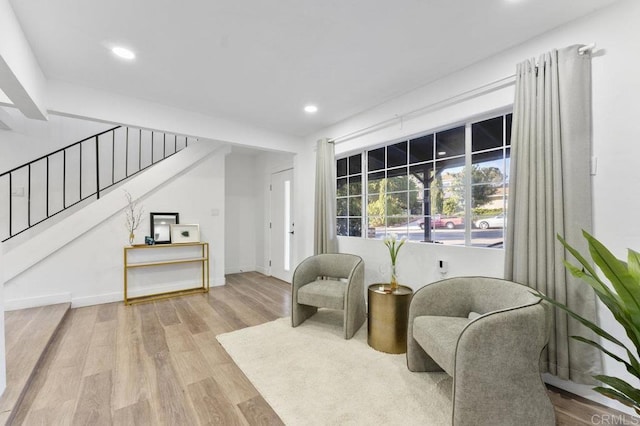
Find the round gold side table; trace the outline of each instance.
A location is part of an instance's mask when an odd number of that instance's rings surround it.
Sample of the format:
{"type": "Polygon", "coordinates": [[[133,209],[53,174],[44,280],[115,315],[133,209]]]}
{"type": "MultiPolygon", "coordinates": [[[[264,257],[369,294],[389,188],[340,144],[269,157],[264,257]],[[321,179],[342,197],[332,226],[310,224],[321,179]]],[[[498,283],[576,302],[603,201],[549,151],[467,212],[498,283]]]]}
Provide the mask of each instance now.
{"type": "Polygon", "coordinates": [[[394,354],[406,353],[408,313],[410,301],[413,293],[412,289],[406,286],[399,285],[397,289],[391,292],[389,283],[373,284],[368,287],[368,345],[379,351],[394,354]]]}

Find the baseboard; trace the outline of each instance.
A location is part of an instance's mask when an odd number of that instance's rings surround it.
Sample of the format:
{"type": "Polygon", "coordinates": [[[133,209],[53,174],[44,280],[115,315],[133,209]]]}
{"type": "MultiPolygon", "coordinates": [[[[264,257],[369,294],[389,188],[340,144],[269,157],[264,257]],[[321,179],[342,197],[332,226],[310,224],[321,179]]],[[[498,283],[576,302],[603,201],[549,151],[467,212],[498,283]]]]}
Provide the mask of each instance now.
{"type": "MultiPolygon", "coordinates": [[[[124,300],[123,293],[121,291],[117,292],[109,293],[98,295],[74,298],[72,300],[72,308],[102,304],[122,301],[124,300]]],[[[156,286],[133,290],[128,293],[129,297],[134,297],[157,293],[170,292],[180,290],[187,288],[197,287],[199,285],[192,283],[181,283],[177,284],[161,286],[156,286]]],[[[212,287],[225,285],[226,282],[223,276],[216,278],[212,278],[209,285],[212,287]]]]}
{"type": "Polygon", "coordinates": [[[98,295],[74,298],[71,300],[72,304],[72,308],[75,308],[103,304],[117,302],[122,302],[124,299],[122,291],[118,292],[110,293],[98,295]]]}
{"type": "MultiPolygon", "coordinates": [[[[124,299],[122,291],[109,293],[104,294],[74,298],[71,300],[73,308],[95,305],[123,301],[124,299]]],[[[130,290],[127,295],[132,298],[145,295],[182,290],[188,288],[197,287],[197,284],[189,283],[181,283],[170,285],[149,287],[142,289],[130,290]]],[[[210,282],[210,286],[212,287],[225,285],[226,282],[223,276],[218,278],[213,278],[210,282]]]]}
{"type": "Polygon", "coordinates": [[[231,274],[235,274],[239,273],[256,271],[256,267],[254,266],[233,266],[231,267],[225,268],[225,275],[231,274]]]}
{"type": "Polygon", "coordinates": [[[213,278],[211,282],[210,281],[210,286],[213,287],[222,286],[226,285],[226,279],[224,276],[222,277],[213,278]]]}
{"type": "Polygon", "coordinates": [[[633,409],[622,404],[612,399],[606,397],[594,391],[592,385],[585,385],[561,379],[548,373],[544,373],[542,376],[543,381],[546,383],[589,400],[626,413],[633,416],[637,415],[633,409]]]}
{"type": "Polygon", "coordinates": [[[4,302],[4,311],[10,311],[17,310],[49,305],[72,302],[71,293],[61,293],[57,294],[27,298],[6,300],[4,302]]]}
{"type": "MultiPolygon", "coordinates": [[[[9,311],[70,302],[72,308],[82,307],[124,301],[123,291],[114,292],[96,295],[79,297],[72,297],[71,293],[64,293],[20,299],[4,300],[4,310],[9,311]]],[[[168,292],[188,288],[193,285],[187,282],[178,284],[141,289],[137,289],[129,292],[129,297],[134,297],[154,293],[168,292]]],[[[227,283],[223,275],[222,277],[211,277],[210,287],[223,286],[227,283]]]]}
{"type": "Polygon", "coordinates": [[[261,273],[261,274],[269,276],[270,274],[269,268],[261,266],[256,265],[255,270],[257,272],[261,273]]]}

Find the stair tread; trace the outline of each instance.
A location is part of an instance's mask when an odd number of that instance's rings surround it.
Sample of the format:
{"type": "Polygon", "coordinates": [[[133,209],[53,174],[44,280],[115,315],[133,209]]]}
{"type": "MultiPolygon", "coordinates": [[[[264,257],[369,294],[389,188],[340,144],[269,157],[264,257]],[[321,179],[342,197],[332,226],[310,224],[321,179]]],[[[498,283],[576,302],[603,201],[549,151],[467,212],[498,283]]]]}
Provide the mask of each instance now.
{"type": "Polygon", "coordinates": [[[5,312],[5,337],[7,386],[0,400],[0,424],[4,424],[20,400],[43,354],[49,345],[51,340],[70,308],[70,303],[58,304],[5,312]]]}

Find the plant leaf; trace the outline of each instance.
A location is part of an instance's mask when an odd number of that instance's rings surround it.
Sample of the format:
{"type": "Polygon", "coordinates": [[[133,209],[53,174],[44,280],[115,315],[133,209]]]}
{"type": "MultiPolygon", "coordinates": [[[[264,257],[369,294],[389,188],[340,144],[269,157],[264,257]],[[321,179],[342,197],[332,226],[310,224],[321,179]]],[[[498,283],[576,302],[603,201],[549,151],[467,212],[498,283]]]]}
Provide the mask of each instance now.
{"type": "Polygon", "coordinates": [[[591,255],[595,262],[611,282],[622,302],[620,307],[631,326],[621,323],[625,328],[627,334],[634,343],[636,348],[640,347],[640,282],[634,279],[629,272],[626,264],[618,259],[601,243],[587,232],[583,231],[584,236],[588,241],[591,255]]]}
{"type": "Polygon", "coordinates": [[[581,279],[593,288],[597,293],[605,295],[615,300],[617,304],[620,304],[621,302],[620,298],[615,293],[611,291],[609,287],[600,280],[599,277],[591,275],[590,273],[586,273],[584,270],[577,267],[565,260],[563,263],[570,273],[577,278],[581,279]]]}
{"type": "Polygon", "coordinates": [[[627,263],[629,272],[634,279],[638,282],[640,282],[640,253],[630,249],[628,251],[628,261],[627,263]]]}
{"type": "MultiPolygon", "coordinates": [[[[571,246],[559,235],[557,236],[567,251],[576,258],[583,268],[575,266],[565,260],[564,263],[568,271],[574,276],[584,281],[593,288],[596,294],[612,313],[617,321],[624,327],[627,335],[635,346],[636,351],[640,356],[640,253],[629,249],[627,262],[617,259],[606,247],[590,234],[583,230],[583,234],[588,243],[590,256],[611,284],[603,282],[590,262],[571,246]]],[[[628,373],[640,379],[640,363],[633,353],[620,341],[594,323],[580,316],[564,305],[538,292],[538,296],[560,309],[604,339],[608,340],[626,350],[629,360],[627,361],[605,348],[598,342],[579,336],[572,336],[572,338],[595,347],[613,359],[625,365],[628,373]]],[[[599,375],[594,378],[611,387],[597,386],[594,390],[609,398],[616,400],[632,408],[640,415],[640,389],[634,387],[625,381],[615,377],[599,375]]]]}
{"type": "Polygon", "coordinates": [[[593,388],[593,390],[607,397],[618,401],[627,406],[632,407],[638,410],[636,402],[632,400],[620,392],[613,389],[598,386],[593,388]]]}
{"type": "Polygon", "coordinates": [[[628,351],[629,358],[632,365],[635,371],[639,371],[640,373],[640,362],[628,351]]]}
{"type": "Polygon", "coordinates": [[[623,380],[616,377],[609,376],[603,375],[597,375],[593,377],[599,381],[624,394],[635,401],[636,401],[636,405],[640,404],[640,389],[634,387],[627,382],[623,380]]]}
{"type": "Polygon", "coordinates": [[[558,239],[565,248],[571,253],[573,257],[577,259],[582,266],[588,271],[591,276],[597,277],[597,273],[589,261],[580,254],[576,249],[571,246],[558,234],[557,235],[558,239]]]}
{"type": "Polygon", "coordinates": [[[541,298],[545,300],[564,311],[569,315],[593,331],[598,335],[625,349],[624,344],[610,334],[605,331],[592,322],[585,319],[571,310],[565,305],[539,292],[533,290],[532,292],[541,298]]]}
{"type": "Polygon", "coordinates": [[[625,364],[627,371],[631,374],[639,378],[640,378],[640,369],[638,369],[638,362],[633,355],[629,350],[625,348],[629,357],[632,361],[631,363],[621,358],[608,350],[598,343],[580,336],[574,335],[572,338],[595,347],[617,361],[621,363],[625,364]]]}
{"type": "Polygon", "coordinates": [[[638,328],[634,325],[634,321],[630,317],[629,313],[624,308],[624,304],[621,299],[597,278],[590,275],[582,270],[564,260],[565,266],[574,276],[583,280],[593,288],[600,299],[609,309],[617,320],[625,329],[627,335],[636,347],[640,347],[640,336],[638,333],[638,328]]]}
{"type": "MultiPolygon", "coordinates": [[[[596,290],[596,294],[599,298],[611,312],[616,320],[623,326],[627,335],[636,348],[640,347],[640,335],[638,335],[638,329],[629,314],[624,308],[623,303],[614,293],[610,293],[611,297],[607,294],[601,293],[596,290]]],[[[588,282],[588,278],[584,278],[588,282]]]]}
{"type": "Polygon", "coordinates": [[[598,265],[615,289],[618,295],[624,303],[624,306],[629,313],[632,320],[638,329],[640,329],[640,286],[637,280],[633,279],[626,266],[618,259],[601,243],[585,231],[582,231],[589,243],[590,252],[594,262],[598,265]]]}
{"type": "Polygon", "coordinates": [[[622,394],[633,402],[632,406],[636,407],[640,407],[640,390],[634,387],[625,381],[621,379],[614,377],[602,375],[597,375],[599,376],[594,376],[594,378],[609,386],[622,394]]]}

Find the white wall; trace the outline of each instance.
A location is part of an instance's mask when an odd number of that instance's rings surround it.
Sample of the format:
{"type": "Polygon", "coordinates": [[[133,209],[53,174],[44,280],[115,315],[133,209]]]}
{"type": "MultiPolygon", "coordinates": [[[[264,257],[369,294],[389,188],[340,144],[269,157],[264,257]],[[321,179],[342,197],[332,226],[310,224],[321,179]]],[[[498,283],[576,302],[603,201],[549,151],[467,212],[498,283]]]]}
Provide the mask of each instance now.
{"type": "Polygon", "coordinates": [[[113,127],[113,124],[72,118],[55,115],[51,115],[48,121],[43,121],[28,119],[15,108],[5,107],[0,107],[11,117],[13,126],[12,131],[0,130],[0,173],[21,165],[75,142],[113,127]]]}
{"type": "Polygon", "coordinates": [[[256,169],[256,153],[251,154],[245,153],[237,153],[233,152],[226,157],[225,174],[225,215],[226,219],[225,232],[225,273],[229,274],[256,270],[256,252],[257,242],[256,217],[264,216],[264,209],[260,202],[261,188],[256,169]]]}
{"type": "MultiPolygon", "coordinates": [[[[90,224],[88,230],[39,262],[7,280],[5,287],[5,304],[8,309],[67,301],[71,301],[74,307],[123,299],[123,265],[122,254],[123,246],[128,244],[128,234],[124,226],[124,213],[119,210],[103,220],[90,224]]],[[[143,194],[140,202],[146,212],[145,221],[140,229],[136,231],[136,243],[143,242],[145,235],[149,235],[148,211],[179,211],[181,224],[196,223],[200,225],[201,239],[210,243],[210,272],[212,285],[224,285],[225,255],[224,251],[225,219],[224,196],[225,161],[226,150],[217,150],[210,154],[203,154],[204,158],[195,166],[184,171],[150,192],[139,192],[144,180],[157,180],[153,169],[165,166],[166,162],[148,170],[124,186],[136,198],[143,194]]],[[[124,193],[120,189],[108,195],[114,203],[114,199],[124,199],[124,193]]],[[[91,223],[91,218],[72,218],[68,220],[79,226],[86,221],[91,223]]],[[[156,272],[149,270],[138,277],[145,281],[156,272]]],[[[182,278],[185,282],[200,275],[192,274],[182,278]]],[[[180,153],[187,156],[189,150],[199,148],[194,146],[180,153]]],[[[49,229],[50,234],[62,230],[49,229]]],[[[76,215],[86,215],[86,209],[76,215]]],[[[176,156],[171,159],[180,159],[176,156]]]]}
{"type": "MultiPolygon", "coordinates": [[[[412,243],[403,245],[398,257],[397,271],[399,283],[416,290],[432,282],[445,278],[460,276],[488,276],[500,278],[503,274],[504,251],[500,250],[481,248],[473,249],[473,261],[469,262],[469,249],[461,246],[450,246],[435,244],[416,244],[412,243]],[[437,261],[445,261],[448,266],[448,271],[447,275],[441,275],[437,267],[437,261]]],[[[362,238],[338,237],[339,243],[339,251],[345,253],[355,253],[363,257],[365,265],[365,284],[389,282],[390,276],[390,269],[389,252],[382,240],[367,240],[362,238]]]]}
{"type": "Polygon", "coordinates": [[[48,121],[31,120],[27,118],[15,108],[5,107],[0,107],[10,116],[13,126],[12,130],[0,130],[0,173],[21,165],[58,149],[76,142],[87,137],[116,126],[108,123],[64,117],[57,115],[51,115],[48,121]]]}
{"type": "Polygon", "coordinates": [[[5,340],[5,332],[4,309],[4,286],[3,269],[4,261],[2,252],[0,246],[0,397],[6,388],[6,363],[5,340]]]}
{"type": "MultiPolygon", "coordinates": [[[[637,42],[640,38],[640,2],[620,1],[612,6],[557,29],[384,104],[307,138],[308,146],[321,137],[337,138],[491,83],[514,74],[516,63],[549,50],[575,44],[598,43],[593,60],[593,154],[597,157],[598,171],[594,179],[594,233],[620,257],[624,257],[626,247],[639,248],[640,232],[634,213],[640,211],[640,198],[634,195],[634,188],[640,187],[640,170],[637,166],[640,150],[635,122],[640,115],[640,105],[635,100],[635,95],[640,93],[640,80],[638,74],[640,59],[636,52],[637,42]]],[[[474,115],[500,109],[513,102],[513,86],[496,92],[410,119],[337,145],[336,152],[343,153],[445,126],[474,115]]],[[[486,273],[500,275],[503,265],[503,257],[497,249],[494,255],[485,253],[486,249],[458,248],[411,244],[399,257],[402,281],[418,285],[437,278],[431,269],[434,261],[441,257],[450,256],[450,275],[486,273]],[[402,278],[404,261],[403,254],[424,262],[427,267],[423,277],[422,268],[411,267],[402,278]]],[[[340,238],[340,250],[355,252],[372,261],[383,259],[379,242],[340,238]]],[[[555,384],[609,405],[631,412],[613,401],[599,396],[585,387],[557,380],[555,384]]],[[[603,327],[625,341],[623,330],[600,305],[600,321],[603,327]]],[[[606,359],[605,373],[631,380],[621,366],[606,359]]],[[[377,270],[369,269],[368,279],[376,278],[377,270]]],[[[313,194],[306,194],[306,204],[313,204],[313,194]]]]}
{"type": "Polygon", "coordinates": [[[7,105],[12,105],[12,102],[2,90],[0,90],[0,104],[7,105]]]}
{"type": "Polygon", "coordinates": [[[306,143],[300,148],[299,152],[294,158],[294,187],[295,205],[294,216],[296,225],[295,244],[294,252],[297,260],[292,263],[296,265],[307,257],[313,255],[314,245],[314,216],[315,194],[315,170],[316,166],[315,157],[316,143],[315,140],[311,143],[306,143]]]}

